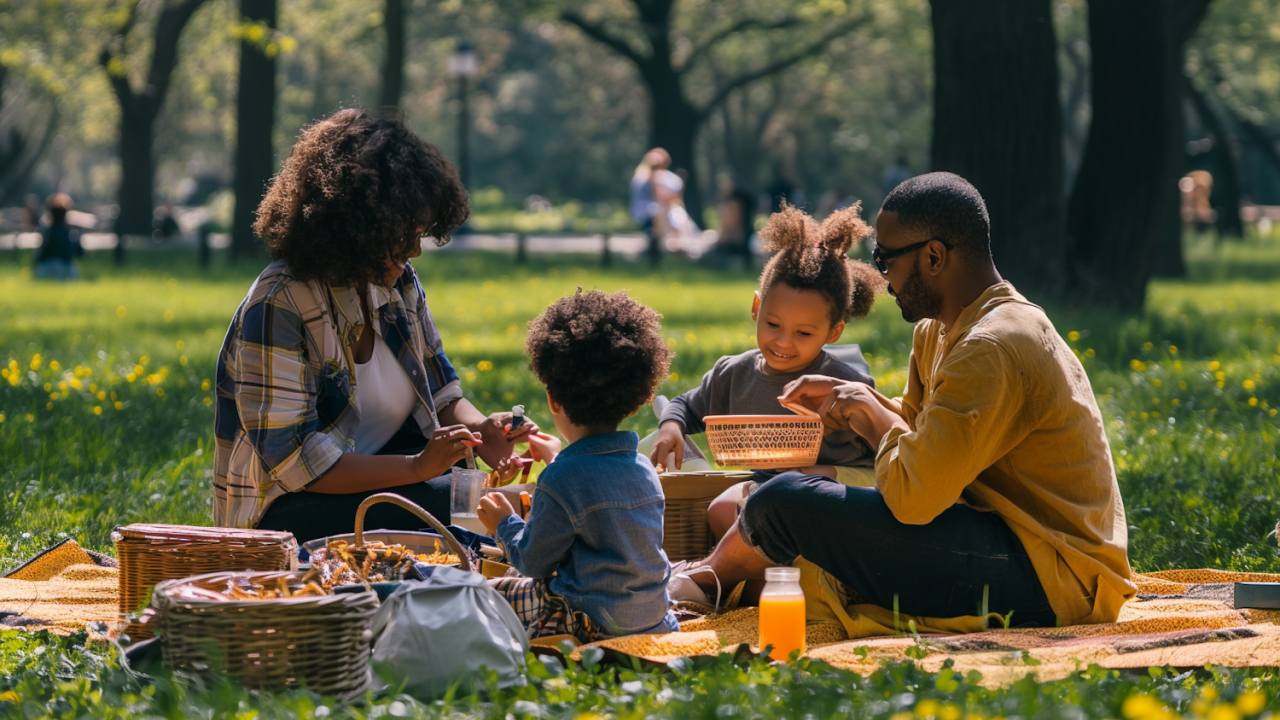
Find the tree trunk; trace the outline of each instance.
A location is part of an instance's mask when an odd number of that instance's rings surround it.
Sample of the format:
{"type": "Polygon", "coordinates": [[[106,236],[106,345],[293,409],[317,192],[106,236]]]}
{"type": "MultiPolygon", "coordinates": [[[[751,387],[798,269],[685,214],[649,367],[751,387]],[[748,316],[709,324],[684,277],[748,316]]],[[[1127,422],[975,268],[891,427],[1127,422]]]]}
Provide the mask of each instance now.
{"type": "MultiPolygon", "coordinates": [[[[131,108],[125,105],[121,116],[120,133],[121,181],[118,196],[119,211],[115,224],[115,232],[120,235],[150,235],[153,228],[153,201],[155,165],[153,154],[153,126],[156,115],[147,108],[131,108]]],[[[122,236],[120,242],[122,247],[124,241],[122,236]]]]}
{"type": "MultiPolygon", "coordinates": [[[[240,50],[239,84],[237,98],[237,140],[233,186],[235,197],[231,248],[233,261],[260,254],[252,227],[257,209],[275,169],[272,141],[276,79],[276,64],[273,56],[269,57],[260,47],[242,39],[240,50]]],[[[272,29],[276,27],[277,0],[240,0],[240,12],[249,21],[263,21],[272,29]]]]}
{"type": "Polygon", "coordinates": [[[695,146],[701,119],[698,112],[686,102],[677,86],[673,88],[653,88],[651,114],[651,146],[665,148],[671,156],[673,171],[683,170],[685,174],[684,203],[689,214],[699,227],[703,226],[703,204],[696,164],[695,146]]]}
{"type": "Polygon", "coordinates": [[[985,198],[991,218],[992,253],[1001,273],[1031,297],[1055,296],[1065,285],[1062,192],[1062,122],[1055,40],[1049,0],[932,0],[935,55],[935,95],[932,158],[933,169],[954,172],[972,182],[985,198]]]}
{"type": "Polygon", "coordinates": [[[1068,230],[1074,242],[1076,298],[1133,312],[1142,308],[1157,253],[1180,222],[1177,184],[1182,168],[1182,76],[1183,46],[1203,17],[1208,0],[1089,0],[1089,26],[1092,54],[1091,90],[1092,122],[1082,162],[1068,206],[1068,230]]]}
{"type": "Polygon", "coordinates": [[[403,93],[406,31],[404,0],[386,0],[384,21],[387,38],[387,44],[382,77],[381,106],[398,106],[403,93]]]}

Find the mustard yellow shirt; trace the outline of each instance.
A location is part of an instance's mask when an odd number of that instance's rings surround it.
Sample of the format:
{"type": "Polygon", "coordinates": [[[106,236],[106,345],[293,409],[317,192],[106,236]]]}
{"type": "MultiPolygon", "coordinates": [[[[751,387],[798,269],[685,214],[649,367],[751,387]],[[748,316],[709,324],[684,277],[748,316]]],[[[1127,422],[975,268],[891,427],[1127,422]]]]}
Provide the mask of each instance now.
{"type": "Polygon", "coordinates": [[[1023,544],[1062,625],[1114,622],[1123,603],[1137,593],[1127,556],[1127,523],[1100,412],[1085,371],[1040,307],[1029,302],[1006,281],[991,287],[963,311],[949,334],[937,320],[921,321],[915,330],[902,412],[911,430],[893,429],[883,437],[876,459],[876,483],[897,520],[909,524],[926,524],[957,502],[1000,514],[1023,544]]]}

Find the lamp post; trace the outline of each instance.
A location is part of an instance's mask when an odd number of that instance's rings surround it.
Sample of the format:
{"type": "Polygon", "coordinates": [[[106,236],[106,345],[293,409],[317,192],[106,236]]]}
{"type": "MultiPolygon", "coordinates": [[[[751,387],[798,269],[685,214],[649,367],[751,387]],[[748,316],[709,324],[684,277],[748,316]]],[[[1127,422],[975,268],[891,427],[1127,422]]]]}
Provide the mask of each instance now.
{"type": "Polygon", "coordinates": [[[475,75],[477,68],[477,60],[474,46],[466,37],[460,37],[449,60],[449,72],[458,78],[458,87],[460,106],[458,121],[458,164],[460,180],[465,188],[469,188],[469,160],[468,137],[469,125],[468,84],[471,77],[475,75]]]}

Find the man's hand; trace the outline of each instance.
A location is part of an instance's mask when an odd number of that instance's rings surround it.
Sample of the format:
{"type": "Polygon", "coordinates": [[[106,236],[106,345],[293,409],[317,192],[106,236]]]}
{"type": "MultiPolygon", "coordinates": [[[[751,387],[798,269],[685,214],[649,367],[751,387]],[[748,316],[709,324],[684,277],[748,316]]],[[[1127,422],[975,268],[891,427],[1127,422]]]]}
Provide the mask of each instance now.
{"type": "Polygon", "coordinates": [[[650,459],[656,468],[663,466],[670,454],[674,453],[674,468],[664,468],[668,470],[679,470],[682,465],[684,449],[684,436],[680,422],[668,421],[661,425],[658,434],[650,459]]]}
{"type": "Polygon", "coordinates": [[[496,535],[496,529],[501,521],[508,516],[517,514],[505,495],[499,492],[491,492],[480,499],[477,515],[479,519],[491,535],[496,535]]]}
{"type": "Polygon", "coordinates": [[[815,409],[822,397],[822,405],[830,400],[830,407],[823,416],[823,422],[828,428],[840,430],[851,430],[868,441],[874,447],[878,447],[884,435],[895,426],[909,431],[909,427],[901,416],[892,410],[892,402],[866,384],[818,376],[804,376],[788,384],[780,400],[784,405],[789,403],[798,404],[815,409]]]}

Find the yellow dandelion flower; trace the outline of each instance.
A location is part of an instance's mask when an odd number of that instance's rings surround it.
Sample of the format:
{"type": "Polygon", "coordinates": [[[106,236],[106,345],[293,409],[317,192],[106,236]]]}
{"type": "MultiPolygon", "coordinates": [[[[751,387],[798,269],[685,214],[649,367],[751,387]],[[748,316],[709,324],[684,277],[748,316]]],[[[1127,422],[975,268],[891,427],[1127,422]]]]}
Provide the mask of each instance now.
{"type": "Polygon", "coordinates": [[[34,371],[39,370],[42,364],[42,357],[38,352],[33,357],[30,363],[30,369],[34,371]]]}
{"type": "Polygon", "coordinates": [[[1273,408],[1269,411],[1268,415],[1271,417],[1275,417],[1278,413],[1277,409],[1273,408]]]}
{"type": "Polygon", "coordinates": [[[1162,383],[1163,382],[1159,379],[1154,379],[1153,382],[1153,386],[1159,388],[1157,387],[1161,387],[1162,383]]]}
{"type": "Polygon", "coordinates": [[[49,362],[49,366],[50,370],[55,371],[59,371],[61,367],[59,362],[55,360],[49,362]]]}
{"type": "Polygon", "coordinates": [[[1152,404],[1157,405],[1161,404],[1160,403],[1160,398],[1152,398],[1152,404]]]}
{"type": "Polygon", "coordinates": [[[126,375],[126,380],[131,383],[136,381],[137,377],[136,373],[131,372],[126,375]]]}
{"type": "Polygon", "coordinates": [[[73,377],[68,383],[70,387],[74,389],[79,390],[83,388],[83,383],[77,378],[73,377]]]}
{"type": "Polygon", "coordinates": [[[1071,342],[1077,342],[1080,338],[1080,332],[1072,330],[1068,334],[1068,340],[1071,342]]]}
{"type": "Polygon", "coordinates": [[[102,413],[102,407],[100,406],[95,406],[93,409],[94,414],[97,415],[101,415],[102,413]]]}
{"type": "Polygon", "coordinates": [[[677,373],[671,373],[669,377],[669,381],[674,382],[678,381],[679,379],[679,374],[677,373]]]}
{"type": "Polygon", "coordinates": [[[179,363],[184,366],[188,364],[188,360],[187,356],[183,355],[179,357],[179,363]]]}
{"type": "Polygon", "coordinates": [[[514,401],[516,398],[516,394],[513,392],[506,392],[503,397],[506,402],[514,401]]]}
{"type": "Polygon", "coordinates": [[[1179,389],[1184,390],[1188,389],[1187,388],[1187,384],[1185,380],[1181,381],[1179,381],[1178,385],[1179,389]]]}
{"type": "Polygon", "coordinates": [[[44,391],[47,392],[52,392],[53,387],[51,383],[46,382],[44,385],[44,391]]]}
{"type": "Polygon", "coordinates": [[[1214,360],[1209,364],[1210,369],[1215,371],[1219,369],[1221,365],[1219,361],[1214,360]]]}
{"type": "Polygon", "coordinates": [[[67,381],[60,381],[57,386],[60,391],[66,391],[68,387],[67,381]]]}
{"type": "Polygon", "coordinates": [[[212,406],[213,402],[212,398],[206,396],[203,400],[204,405],[208,406],[212,406]]]}
{"type": "Polygon", "coordinates": [[[35,416],[29,413],[25,415],[25,420],[30,423],[35,421],[35,416]]]}
{"type": "Polygon", "coordinates": [[[470,382],[476,380],[478,376],[474,371],[468,371],[464,376],[466,380],[470,382]]]}
{"type": "Polygon", "coordinates": [[[5,420],[5,415],[2,413],[0,413],[0,423],[3,423],[5,420]]]}
{"type": "Polygon", "coordinates": [[[1215,377],[1218,381],[1222,381],[1225,380],[1225,373],[1221,371],[1219,371],[1215,373],[1215,377]]]}
{"type": "Polygon", "coordinates": [[[487,371],[491,371],[494,367],[493,362],[486,360],[481,360],[477,365],[477,369],[483,372],[487,371]]]}
{"type": "Polygon", "coordinates": [[[1266,708],[1267,697],[1265,693],[1257,690],[1251,690],[1242,693],[1237,696],[1235,703],[1237,709],[1244,715],[1253,715],[1261,712],[1266,708]]]}
{"type": "Polygon", "coordinates": [[[53,408],[53,403],[49,401],[46,405],[46,409],[48,410],[52,410],[53,408]]]}
{"type": "Polygon", "coordinates": [[[1247,379],[1242,384],[1244,389],[1249,390],[1253,390],[1256,386],[1255,380],[1247,379]]]}
{"type": "Polygon", "coordinates": [[[177,350],[183,350],[185,347],[185,342],[182,340],[177,340],[175,346],[177,350]]]}
{"type": "Polygon", "coordinates": [[[173,321],[174,317],[174,313],[170,310],[166,310],[163,315],[164,322],[169,322],[173,321]]]}
{"type": "Polygon", "coordinates": [[[1094,349],[1090,348],[1089,348],[1085,350],[1085,355],[1090,358],[1095,357],[1096,353],[1094,349]]]}
{"type": "Polygon", "coordinates": [[[1144,372],[1146,369],[1146,364],[1137,359],[1132,359],[1130,365],[1131,369],[1136,372],[1144,372]]]}
{"type": "Polygon", "coordinates": [[[209,379],[204,379],[201,386],[202,391],[210,391],[211,383],[209,379]]]}
{"type": "Polygon", "coordinates": [[[1225,703],[1219,703],[1212,708],[1208,714],[1208,720],[1241,720],[1241,713],[1234,705],[1225,703]]]}
{"type": "Polygon", "coordinates": [[[1252,408],[1252,406],[1256,406],[1258,403],[1258,399],[1255,397],[1251,397],[1248,399],[1248,403],[1252,408]]]}
{"type": "Polygon", "coordinates": [[[1224,382],[1220,380],[1220,381],[1216,382],[1216,386],[1218,389],[1222,389],[1226,386],[1224,382]]]}
{"type": "Polygon", "coordinates": [[[1157,435],[1157,430],[1153,428],[1149,430],[1149,435],[1153,436],[1157,435]]]}
{"type": "Polygon", "coordinates": [[[1160,717],[1167,713],[1167,708],[1162,702],[1148,695],[1140,693],[1136,693],[1126,698],[1121,707],[1122,715],[1130,720],[1144,720],[1148,718],[1160,717]]]}
{"type": "Polygon", "coordinates": [[[915,709],[915,716],[918,718],[936,717],[939,708],[939,704],[936,700],[928,699],[924,699],[917,703],[915,709]]]}
{"type": "Polygon", "coordinates": [[[685,337],[685,341],[691,344],[697,343],[697,336],[692,333],[686,333],[685,337]]]}
{"type": "Polygon", "coordinates": [[[1175,361],[1173,364],[1173,368],[1177,371],[1181,371],[1182,369],[1182,363],[1179,361],[1175,361]]]}
{"type": "Polygon", "coordinates": [[[1180,406],[1180,400],[1176,398],[1171,400],[1171,405],[1177,407],[1175,406],[1180,406]]]}
{"type": "Polygon", "coordinates": [[[125,306],[122,305],[117,307],[116,311],[117,317],[124,318],[127,314],[127,310],[125,306]]]}
{"type": "Polygon", "coordinates": [[[1176,345],[1170,345],[1168,350],[1171,355],[1175,355],[1178,353],[1178,349],[1176,345]]]}
{"type": "Polygon", "coordinates": [[[95,396],[99,401],[105,400],[106,396],[106,395],[105,391],[98,391],[95,396]]]}
{"type": "Polygon", "coordinates": [[[123,408],[123,404],[121,401],[118,401],[114,402],[114,407],[116,410],[120,410],[123,408]]]}
{"type": "Polygon", "coordinates": [[[1143,344],[1143,349],[1147,351],[1148,351],[1152,350],[1154,346],[1152,342],[1148,341],[1143,344]]]}

